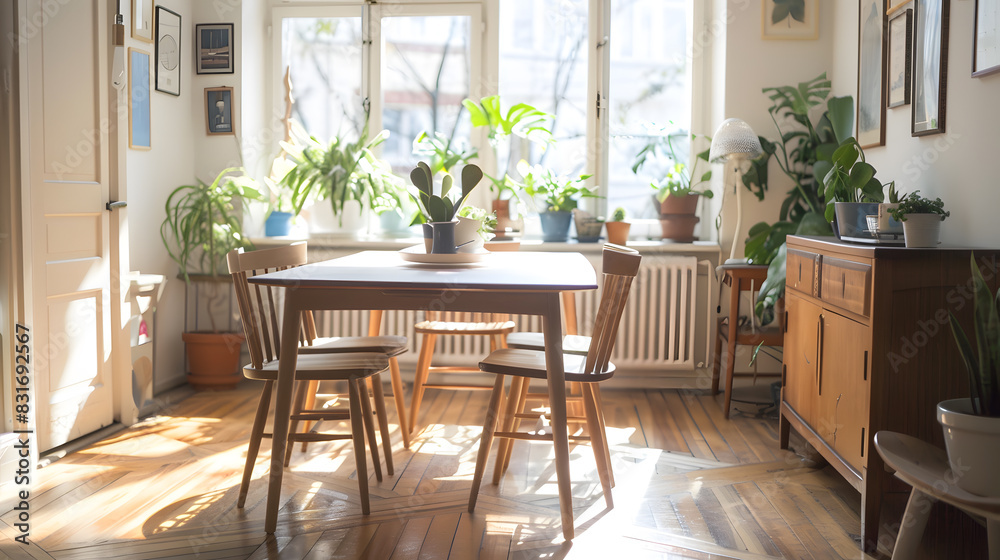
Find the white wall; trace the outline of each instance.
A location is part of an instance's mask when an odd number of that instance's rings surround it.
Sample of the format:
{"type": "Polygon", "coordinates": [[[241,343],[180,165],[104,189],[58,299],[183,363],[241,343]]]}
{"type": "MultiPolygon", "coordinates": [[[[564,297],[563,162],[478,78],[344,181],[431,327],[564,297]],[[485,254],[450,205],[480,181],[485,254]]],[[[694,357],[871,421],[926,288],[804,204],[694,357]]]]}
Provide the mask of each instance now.
{"type": "MultiPolygon", "coordinates": [[[[864,150],[867,158],[875,166],[882,181],[896,180],[898,190],[909,192],[919,189],[924,196],[941,197],[952,216],[943,223],[942,239],[945,244],[996,247],[1000,244],[1000,221],[994,216],[1000,205],[1000,191],[997,187],[995,166],[989,164],[996,155],[997,141],[992,136],[1000,127],[1000,110],[997,105],[1000,94],[1000,73],[976,79],[971,77],[974,18],[974,2],[952,0],[950,6],[945,133],[920,137],[910,137],[911,105],[886,110],[886,146],[864,150]]],[[[836,95],[857,94],[857,2],[838,3],[834,17],[838,35],[833,46],[834,87],[836,95]]]]}
{"type": "MultiPolygon", "coordinates": [[[[724,62],[723,106],[714,108],[712,134],[724,118],[740,118],[747,122],[757,134],[774,141],[780,136],[766,110],[772,105],[769,99],[761,90],[766,87],[792,85],[814,78],[823,72],[830,72],[832,67],[832,49],[835,40],[833,10],[849,3],[857,13],[857,2],[841,0],[836,2],[820,1],[820,23],[819,38],[815,40],[763,40],[761,34],[761,0],[728,0],[728,24],[725,39],[725,60],[716,63],[724,62]]],[[[778,218],[781,204],[793,183],[782,172],[773,159],[769,168],[769,189],[762,202],[744,189],[742,197],[744,215],[739,239],[743,240],[751,226],[760,221],[775,222],[778,218]]],[[[735,224],[734,198],[731,190],[727,195],[720,238],[724,255],[728,255],[732,244],[735,224]]],[[[724,180],[732,188],[735,179],[727,175],[724,180]]],[[[742,257],[742,240],[737,247],[737,258],[742,257]]],[[[714,187],[717,195],[721,193],[721,187],[714,187]]]]}
{"type": "MultiPolygon", "coordinates": [[[[241,0],[210,2],[200,0],[158,0],[157,4],[177,12],[182,19],[181,62],[181,95],[176,96],[154,91],[151,95],[151,151],[128,150],[126,156],[129,203],[128,207],[131,269],[147,273],[164,274],[168,280],[156,314],[156,362],[154,366],[155,390],[159,391],[184,382],[183,344],[179,335],[184,329],[184,282],[177,278],[178,267],[169,257],[160,238],[159,228],[165,217],[164,205],[169,194],[179,186],[194,183],[197,178],[210,183],[221,169],[241,164],[236,136],[228,135],[208,137],[206,130],[204,87],[233,86],[234,121],[238,122],[241,110],[241,71],[244,56],[240,49],[241,33],[241,0]],[[197,75],[195,71],[195,23],[235,23],[235,74],[197,75]]],[[[126,45],[153,52],[153,45],[134,40],[129,35],[126,45]]],[[[131,10],[131,2],[122,2],[123,10],[131,10]]],[[[130,21],[130,13],[126,13],[126,21],[130,21]]]]}

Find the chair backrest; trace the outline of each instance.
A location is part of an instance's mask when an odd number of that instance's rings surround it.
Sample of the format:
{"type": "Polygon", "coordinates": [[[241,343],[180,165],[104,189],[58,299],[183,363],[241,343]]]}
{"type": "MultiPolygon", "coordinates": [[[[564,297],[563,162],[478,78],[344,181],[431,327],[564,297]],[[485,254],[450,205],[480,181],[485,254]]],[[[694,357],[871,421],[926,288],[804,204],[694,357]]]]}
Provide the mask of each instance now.
{"type": "Polygon", "coordinates": [[[634,249],[606,243],[603,253],[603,271],[604,279],[600,304],[591,337],[591,344],[588,350],[584,373],[604,373],[608,366],[622,316],[632,283],[638,271],[642,256],[634,249]]]}
{"type": "Polygon", "coordinates": [[[243,253],[243,249],[235,249],[227,254],[227,260],[237,299],[240,313],[253,367],[260,368],[265,363],[277,359],[280,346],[280,323],[277,310],[277,300],[271,286],[252,285],[246,280],[255,275],[283,270],[307,263],[307,245],[304,241],[286,246],[243,253]]]}

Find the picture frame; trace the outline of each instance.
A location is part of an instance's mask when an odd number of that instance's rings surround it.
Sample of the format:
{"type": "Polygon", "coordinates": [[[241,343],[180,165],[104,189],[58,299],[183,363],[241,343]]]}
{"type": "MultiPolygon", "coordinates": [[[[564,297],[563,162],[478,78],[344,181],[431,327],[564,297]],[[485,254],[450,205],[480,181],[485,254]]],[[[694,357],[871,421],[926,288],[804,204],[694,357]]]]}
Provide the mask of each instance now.
{"type": "Polygon", "coordinates": [[[912,72],[913,80],[911,94],[911,136],[921,136],[945,132],[948,37],[950,10],[950,0],[914,0],[912,72]]]}
{"type": "Polygon", "coordinates": [[[150,53],[130,47],[128,51],[129,83],[128,108],[129,132],[129,148],[139,150],[151,150],[150,75],[150,53]]]}
{"type": "Polygon", "coordinates": [[[761,5],[762,10],[761,29],[762,38],[766,40],[813,40],[819,37],[819,0],[762,0],[761,5]]]}
{"type": "Polygon", "coordinates": [[[885,42],[886,34],[885,0],[860,0],[859,5],[859,30],[857,110],[856,123],[857,139],[862,148],[881,146],[885,143],[885,100],[886,54],[885,42]]]}
{"type": "Polygon", "coordinates": [[[181,36],[181,25],[182,19],[180,15],[162,6],[156,6],[155,11],[156,15],[155,68],[155,90],[177,96],[180,96],[181,36]]]}
{"type": "Polygon", "coordinates": [[[892,108],[910,104],[911,98],[912,24],[912,8],[897,12],[888,22],[888,46],[887,107],[892,108]]]}
{"type": "Polygon", "coordinates": [[[234,73],[234,53],[232,47],[234,40],[234,24],[230,23],[196,24],[195,36],[196,46],[196,74],[229,74],[234,73]]]}
{"type": "Polygon", "coordinates": [[[972,77],[981,77],[1000,71],[1000,18],[1000,0],[975,0],[975,18],[972,77]]]}
{"type": "Polygon", "coordinates": [[[207,135],[235,135],[235,130],[233,119],[232,97],[233,93],[233,87],[214,87],[205,89],[206,127],[207,135]]]}
{"type": "Polygon", "coordinates": [[[132,0],[132,23],[131,36],[135,39],[148,43],[153,43],[154,14],[153,7],[153,0],[132,0]]]}

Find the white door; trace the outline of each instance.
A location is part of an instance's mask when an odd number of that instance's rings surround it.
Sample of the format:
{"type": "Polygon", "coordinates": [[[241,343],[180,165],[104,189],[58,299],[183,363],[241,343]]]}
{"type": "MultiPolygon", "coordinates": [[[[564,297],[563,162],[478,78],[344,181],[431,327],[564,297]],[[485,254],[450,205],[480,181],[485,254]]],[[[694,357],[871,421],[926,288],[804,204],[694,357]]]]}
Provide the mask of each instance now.
{"type": "Polygon", "coordinates": [[[26,0],[20,27],[27,58],[22,58],[21,77],[27,84],[28,99],[22,99],[22,125],[27,137],[27,162],[22,179],[29,192],[21,204],[28,203],[24,229],[31,259],[25,290],[30,290],[30,315],[33,351],[35,427],[41,452],[108,425],[113,421],[111,302],[111,263],[109,241],[109,213],[104,207],[109,198],[110,156],[107,52],[109,39],[108,2],[80,1],[54,3],[26,0]]]}

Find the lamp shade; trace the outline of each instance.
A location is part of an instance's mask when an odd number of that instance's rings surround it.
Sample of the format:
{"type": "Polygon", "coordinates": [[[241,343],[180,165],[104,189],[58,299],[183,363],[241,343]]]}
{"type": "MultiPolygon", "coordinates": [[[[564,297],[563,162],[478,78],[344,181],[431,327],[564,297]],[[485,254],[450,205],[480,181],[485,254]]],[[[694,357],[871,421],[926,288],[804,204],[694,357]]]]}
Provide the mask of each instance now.
{"type": "Polygon", "coordinates": [[[735,118],[731,118],[724,121],[719,127],[713,136],[709,157],[710,161],[723,161],[737,155],[751,159],[755,158],[762,153],[762,148],[757,136],[749,125],[745,121],[735,118]]]}

